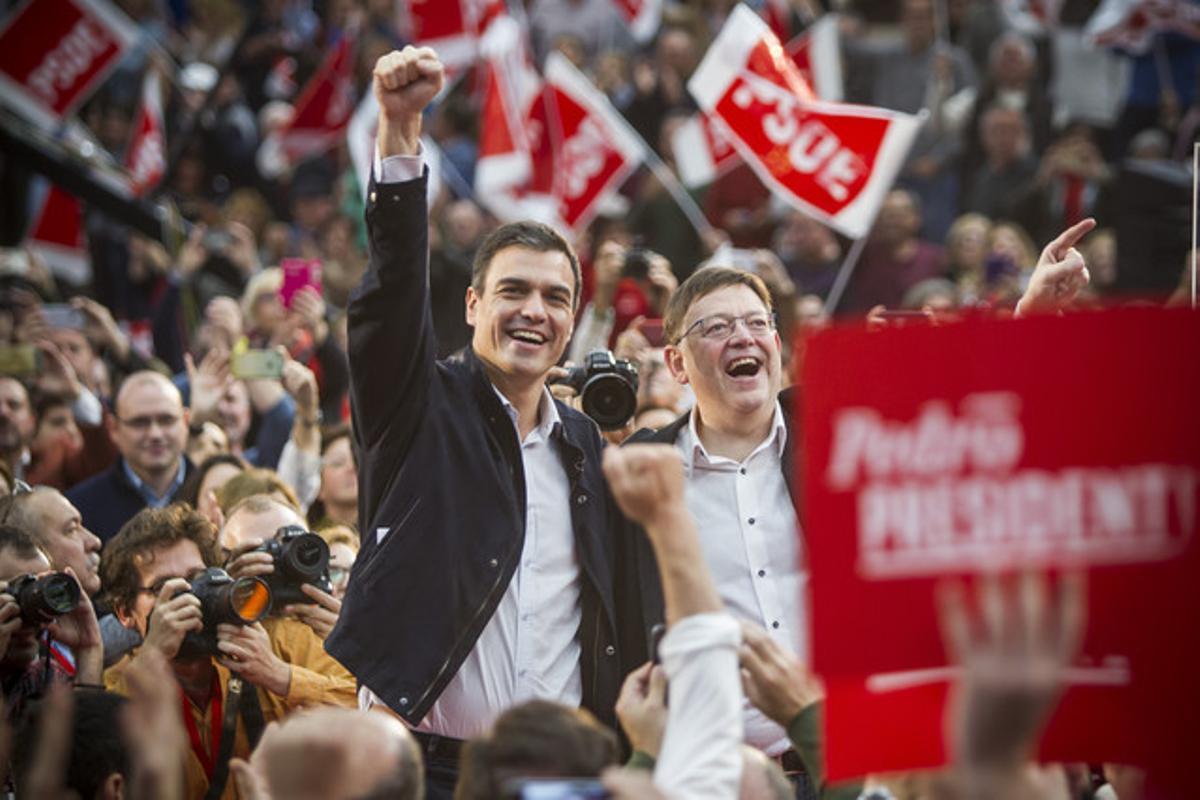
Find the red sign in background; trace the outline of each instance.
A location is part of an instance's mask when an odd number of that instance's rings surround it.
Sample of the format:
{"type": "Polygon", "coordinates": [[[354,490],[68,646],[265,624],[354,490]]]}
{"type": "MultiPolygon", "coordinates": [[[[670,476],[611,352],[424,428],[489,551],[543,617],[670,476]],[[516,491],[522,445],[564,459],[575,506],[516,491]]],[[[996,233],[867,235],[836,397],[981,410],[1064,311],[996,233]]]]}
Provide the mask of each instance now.
{"type": "Polygon", "coordinates": [[[1085,644],[1038,753],[1043,760],[1129,763],[1148,768],[1161,785],[1171,785],[1193,767],[1200,728],[1200,381],[1200,313],[1139,309],[1013,321],[971,320],[942,327],[907,327],[877,333],[837,328],[808,339],[802,377],[803,458],[805,527],[811,577],[814,668],[827,683],[827,766],[830,779],[943,765],[943,706],[950,677],[935,614],[934,587],[945,575],[1087,565],[1089,614],[1085,644]]]}

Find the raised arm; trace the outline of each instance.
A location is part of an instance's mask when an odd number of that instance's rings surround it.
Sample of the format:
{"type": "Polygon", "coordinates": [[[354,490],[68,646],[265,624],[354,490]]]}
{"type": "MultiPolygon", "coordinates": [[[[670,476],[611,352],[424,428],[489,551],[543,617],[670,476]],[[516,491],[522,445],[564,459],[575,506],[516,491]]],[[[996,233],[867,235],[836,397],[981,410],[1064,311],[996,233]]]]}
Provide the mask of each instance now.
{"type": "Polygon", "coordinates": [[[367,457],[381,448],[392,454],[401,454],[415,428],[417,414],[412,413],[423,405],[433,371],[436,350],[429,307],[428,255],[426,191],[419,141],[423,110],[443,86],[443,67],[432,49],[410,47],[380,57],[373,74],[373,90],[380,106],[377,146],[379,155],[368,196],[366,216],[369,236],[369,266],[366,276],[351,297],[348,317],[351,394],[356,436],[367,457]]]}

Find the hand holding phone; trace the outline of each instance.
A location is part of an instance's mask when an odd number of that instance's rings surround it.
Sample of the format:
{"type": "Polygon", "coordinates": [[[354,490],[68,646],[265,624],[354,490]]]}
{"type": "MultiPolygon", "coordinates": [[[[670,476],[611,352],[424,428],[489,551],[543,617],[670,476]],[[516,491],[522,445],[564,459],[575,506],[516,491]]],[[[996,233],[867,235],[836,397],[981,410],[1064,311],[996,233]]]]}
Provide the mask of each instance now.
{"type": "Polygon", "coordinates": [[[321,281],[322,265],[319,259],[286,258],[281,261],[281,269],[284,277],[278,294],[285,309],[291,310],[296,293],[307,287],[314,289],[319,296],[322,292],[322,285],[321,281]]]}
{"type": "Polygon", "coordinates": [[[251,349],[240,352],[235,352],[231,357],[230,366],[233,377],[240,379],[279,379],[283,374],[284,358],[278,351],[265,349],[251,349]]]}

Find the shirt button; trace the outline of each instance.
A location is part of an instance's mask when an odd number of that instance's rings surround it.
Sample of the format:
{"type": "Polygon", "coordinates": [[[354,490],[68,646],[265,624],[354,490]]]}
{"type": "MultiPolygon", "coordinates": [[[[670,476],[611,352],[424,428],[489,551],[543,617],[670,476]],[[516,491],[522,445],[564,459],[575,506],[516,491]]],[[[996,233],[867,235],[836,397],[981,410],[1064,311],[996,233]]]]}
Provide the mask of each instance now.
{"type": "Polygon", "coordinates": [[[757,573],[758,577],[762,578],[766,576],[766,571],[762,569],[759,569],[757,573]]]}
{"type": "Polygon", "coordinates": [[[739,469],[740,474],[742,475],[746,475],[747,471],[745,467],[743,467],[739,469]]]}
{"type": "Polygon", "coordinates": [[[372,191],[369,196],[369,200],[371,203],[375,203],[377,198],[377,193],[374,191],[372,191]]]}
{"type": "Polygon", "coordinates": [[[488,561],[490,567],[494,568],[498,567],[499,563],[498,559],[493,558],[488,561]]]}
{"type": "Polygon", "coordinates": [[[755,519],[754,517],[750,517],[749,519],[748,517],[748,524],[753,525],[755,524],[755,519]]]}
{"type": "Polygon", "coordinates": [[[612,645],[610,645],[605,648],[605,654],[610,657],[615,655],[615,647],[612,645]]]}
{"type": "Polygon", "coordinates": [[[773,621],[772,623],[772,627],[773,629],[777,629],[781,626],[780,625],[779,621],[773,621]]]}

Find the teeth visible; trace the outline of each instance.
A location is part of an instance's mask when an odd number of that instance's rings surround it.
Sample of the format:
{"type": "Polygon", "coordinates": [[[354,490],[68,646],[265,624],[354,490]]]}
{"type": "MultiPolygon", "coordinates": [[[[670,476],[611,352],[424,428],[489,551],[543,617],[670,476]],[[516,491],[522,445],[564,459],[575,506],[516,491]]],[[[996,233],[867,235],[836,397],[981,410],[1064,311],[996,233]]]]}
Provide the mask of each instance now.
{"type": "Polygon", "coordinates": [[[519,331],[511,331],[510,335],[515,338],[532,343],[539,344],[544,343],[545,339],[543,336],[529,331],[519,331]]]}
{"type": "Polygon", "coordinates": [[[749,357],[737,359],[730,364],[729,369],[734,369],[746,365],[757,366],[757,360],[749,357]]]}

